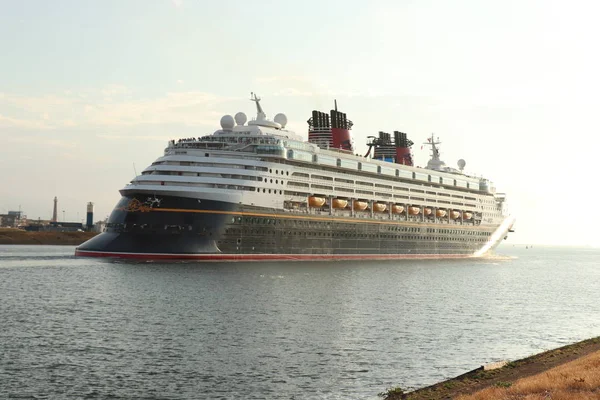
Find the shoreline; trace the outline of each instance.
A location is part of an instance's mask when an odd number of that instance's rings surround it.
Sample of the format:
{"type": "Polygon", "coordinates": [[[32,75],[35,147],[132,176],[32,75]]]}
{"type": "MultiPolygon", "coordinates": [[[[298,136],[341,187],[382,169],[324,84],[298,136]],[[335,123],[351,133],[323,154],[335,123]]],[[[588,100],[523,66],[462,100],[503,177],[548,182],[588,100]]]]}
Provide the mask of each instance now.
{"type": "Polygon", "coordinates": [[[400,388],[392,388],[379,395],[386,400],[443,400],[456,398],[457,396],[473,394],[487,388],[509,385],[520,379],[530,377],[547,371],[553,368],[579,359],[590,354],[600,351],[600,337],[595,337],[530,356],[522,359],[509,362],[499,368],[485,370],[483,366],[447,380],[409,392],[405,392],[400,388]]]}
{"type": "Polygon", "coordinates": [[[54,232],[26,231],[14,228],[0,228],[0,245],[78,245],[97,235],[97,232],[54,232]]]}

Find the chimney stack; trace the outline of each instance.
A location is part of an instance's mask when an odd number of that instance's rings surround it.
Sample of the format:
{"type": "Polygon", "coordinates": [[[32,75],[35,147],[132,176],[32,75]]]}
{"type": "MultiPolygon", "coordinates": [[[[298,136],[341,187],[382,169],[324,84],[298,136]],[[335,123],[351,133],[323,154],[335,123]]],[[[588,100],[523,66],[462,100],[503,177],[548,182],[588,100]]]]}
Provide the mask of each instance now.
{"type": "Polygon", "coordinates": [[[57,198],[55,195],[54,202],[54,206],[53,211],[52,222],[58,222],[57,219],[57,198]]]}

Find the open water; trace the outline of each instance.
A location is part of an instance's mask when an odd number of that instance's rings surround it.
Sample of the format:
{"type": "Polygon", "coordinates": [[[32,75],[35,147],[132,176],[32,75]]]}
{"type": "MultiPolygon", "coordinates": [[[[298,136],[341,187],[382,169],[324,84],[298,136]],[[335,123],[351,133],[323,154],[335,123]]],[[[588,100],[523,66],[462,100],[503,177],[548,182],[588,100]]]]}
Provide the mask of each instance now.
{"type": "Polygon", "coordinates": [[[196,263],[132,263],[72,257],[73,246],[0,246],[0,398],[175,399],[372,399],[389,387],[418,388],[500,359],[515,359],[600,334],[600,249],[500,247],[497,257],[475,260],[372,262],[200,264],[196,263]]]}

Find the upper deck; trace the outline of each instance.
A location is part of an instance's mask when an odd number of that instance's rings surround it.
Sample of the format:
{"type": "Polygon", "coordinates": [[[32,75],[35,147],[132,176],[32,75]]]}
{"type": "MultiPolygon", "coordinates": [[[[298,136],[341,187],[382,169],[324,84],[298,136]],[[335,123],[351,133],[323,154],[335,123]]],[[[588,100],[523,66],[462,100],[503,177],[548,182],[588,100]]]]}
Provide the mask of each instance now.
{"type": "Polygon", "coordinates": [[[463,174],[438,171],[425,168],[407,166],[374,159],[370,159],[333,149],[324,150],[313,144],[270,135],[244,135],[232,133],[206,136],[195,139],[183,139],[176,142],[171,141],[165,151],[165,155],[184,155],[203,157],[207,157],[207,151],[232,152],[242,157],[250,156],[267,159],[276,159],[280,162],[295,164],[322,169],[338,169],[343,170],[347,173],[366,174],[372,174],[381,176],[431,184],[463,190],[494,194],[495,189],[492,183],[486,179],[463,174]]]}
{"type": "Polygon", "coordinates": [[[274,121],[268,120],[260,104],[260,99],[254,95],[252,99],[257,105],[257,117],[248,122],[245,113],[237,113],[234,117],[227,115],[221,118],[221,128],[212,134],[197,138],[190,138],[170,141],[164,155],[184,155],[206,157],[213,151],[224,155],[233,153],[241,158],[256,158],[333,172],[338,171],[359,176],[374,175],[387,179],[398,180],[485,194],[495,194],[496,190],[492,182],[484,178],[465,174],[461,171],[446,166],[439,158],[439,152],[433,137],[426,144],[432,145],[432,157],[427,168],[423,168],[360,156],[346,150],[320,147],[317,144],[303,141],[302,137],[285,129],[287,118],[284,114],[276,114],[274,121]]]}

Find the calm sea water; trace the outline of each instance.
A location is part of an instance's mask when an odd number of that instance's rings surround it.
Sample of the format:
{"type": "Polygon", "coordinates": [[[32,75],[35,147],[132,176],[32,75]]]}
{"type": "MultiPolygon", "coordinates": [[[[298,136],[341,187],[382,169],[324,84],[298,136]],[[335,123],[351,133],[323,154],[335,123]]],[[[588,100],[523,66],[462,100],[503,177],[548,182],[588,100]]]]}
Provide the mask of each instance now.
{"type": "Polygon", "coordinates": [[[378,393],[394,385],[412,389],[440,381],[492,361],[514,359],[600,334],[600,249],[501,247],[497,257],[479,260],[377,262],[224,264],[120,262],[72,257],[74,247],[50,246],[0,246],[0,398],[289,399],[375,399],[378,393]]]}

